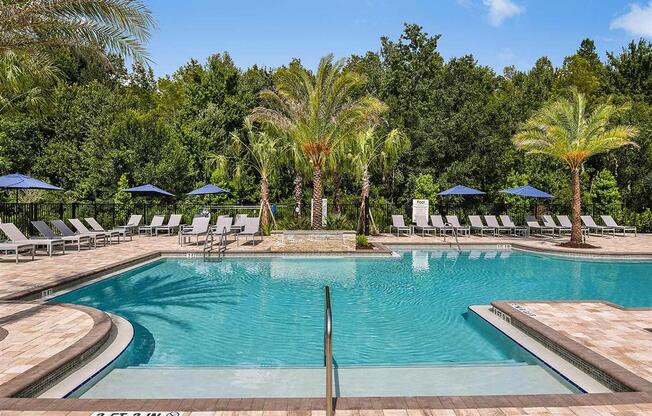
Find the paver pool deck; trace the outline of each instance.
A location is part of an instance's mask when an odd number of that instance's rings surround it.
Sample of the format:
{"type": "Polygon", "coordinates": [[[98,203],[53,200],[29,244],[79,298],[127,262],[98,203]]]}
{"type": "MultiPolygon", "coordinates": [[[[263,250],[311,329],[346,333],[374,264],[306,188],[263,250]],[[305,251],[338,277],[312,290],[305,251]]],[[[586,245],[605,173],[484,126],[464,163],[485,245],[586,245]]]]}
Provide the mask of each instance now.
{"type": "MultiPolygon", "coordinates": [[[[73,305],[45,305],[38,302],[17,301],[30,293],[37,295],[43,290],[90,275],[109,272],[165,254],[201,253],[201,247],[179,246],[176,237],[136,237],[133,241],[81,252],[68,251],[66,255],[49,257],[38,255],[36,260],[15,264],[7,257],[0,264],[0,343],[0,415],[89,415],[94,411],[121,410],[177,411],[183,414],[236,416],[284,416],[289,415],[324,416],[324,399],[318,399],[97,400],[13,398],[29,392],[38,380],[45,380],[80,356],[91,353],[107,339],[112,324],[105,312],[73,305]]],[[[531,334],[550,340],[567,355],[598,372],[604,371],[613,383],[627,392],[619,393],[524,396],[471,396],[451,397],[343,398],[337,401],[337,416],[524,415],[652,415],[652,331],[652,308],[626,309],[605,302],[537,302],[510,300],[494,302],[494,306],[531,334]]],[[[590,242],[602,248],[590,251],[592,255],[626,255],[652,258],[652,235],[640,235],[636,237],[591,238],[590,242]]],[[[465,237],[459,243],[472,245],[509,244],[519,247],[568,253],[567,249],[556,247],[558,239],[465,237]]],[[[229,244],[227,253],[268,253],[281,245],[280,236],[273,236],[254,246],[229,244]]],[[[400,238],[384,235],[370,240],[382,244],[443,244],[443,238],[413,236],[400,238]]],[[[323,241],[306,245],[306,251],[337,251],[332,247],[324,249],[323,241]]]]}

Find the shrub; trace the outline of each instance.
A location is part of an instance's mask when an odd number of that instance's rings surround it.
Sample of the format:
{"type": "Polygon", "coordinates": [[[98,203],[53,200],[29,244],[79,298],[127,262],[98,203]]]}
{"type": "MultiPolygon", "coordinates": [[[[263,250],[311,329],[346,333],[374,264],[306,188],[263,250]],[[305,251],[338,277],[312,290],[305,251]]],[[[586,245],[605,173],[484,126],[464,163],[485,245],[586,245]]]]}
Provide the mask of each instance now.
{"type": "Polygon", "coordinates": [[[353,222],[343,214],[336,214],[334,215],[329,215],[327,218],[327,229],[332,230],[350,230],[354,229],[353,222]]]}
{"type": "Polygon", "coordinates": [[[363,235],[364,234],[360,234],[356,236],[356,246],[359,247],[370,247],[371,245],[368,240],[367,236],[363,235]]]}

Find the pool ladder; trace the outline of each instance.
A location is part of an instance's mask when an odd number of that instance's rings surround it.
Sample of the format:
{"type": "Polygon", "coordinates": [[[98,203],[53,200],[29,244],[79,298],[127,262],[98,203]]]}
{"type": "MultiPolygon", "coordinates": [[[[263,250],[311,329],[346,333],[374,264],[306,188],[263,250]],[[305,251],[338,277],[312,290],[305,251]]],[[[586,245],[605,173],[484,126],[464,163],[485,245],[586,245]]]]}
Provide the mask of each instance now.
{"type": "MultiPolygon", "coordinates": [[[[457,228],[452,225],[454,224],[449,223],[445,223],[445,226],[450,228],[452,231],[452,235],[455,239],[455,241],[458,251],[461,251],[461,249],[458,238],[458,232],[457,228]]],[[[444,231],[444,242],[446,242],[446,235],[447,235],[444,231]]]]}
{"type": "MultiPolygon", "coordinates": [[[[214,232],[213,228],[210,228],[206,236],[203,251],[203,258],[205,262],[214,250],[214,232]]],[[[227,232],[225,226],[219,235],[218,243],[216,251],[217,253],[217,261],[221,261],[225,255],[226,249],[226,244],[227,232]]]]}
{"type": "Polygon", "coordinates": [[[326,404],[326,416],[333,416],[333,368],[332,345],[332,318],[330,296],[330,290],[329,286],[325,286],[325,316],[324,339],[324,363],[326,371],[326,390],[325,394],[326,404]]]}

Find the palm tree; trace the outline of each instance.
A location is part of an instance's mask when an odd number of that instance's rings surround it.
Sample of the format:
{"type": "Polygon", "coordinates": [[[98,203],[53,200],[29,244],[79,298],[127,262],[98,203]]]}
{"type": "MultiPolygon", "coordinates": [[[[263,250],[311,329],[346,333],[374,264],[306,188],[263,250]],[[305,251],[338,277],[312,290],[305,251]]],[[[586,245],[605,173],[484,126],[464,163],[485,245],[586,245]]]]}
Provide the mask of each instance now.
{"type": "Polygon", "coordinates": [[[57,71],[52,59],[52,54],[58,47],[71,48],[99,56],[104,62],[109,63],[109,54],[116,54],[132,58],[137,62],[145,62],[148,58],[143,44],[149,39],[151,30],[155,24],[153,16],[141,0],[27,0],[23,1],[0,1],[0,81],[0,106],[5,107],[18,97],[28,96],[38,89],[33,84],[33,80],[46,80],[56,77],[57,71]]]}
{"type": "Polygon", "coordinates": [[[346,69],[344,60],[334,62],[332,54],[322,58],[314,75],[300,65],[292,63],[289,67],[278,69],[273,75],[275,89],[262,91],[261,97],[265,105],[254,109],[251,116],[252,120],[271,124],[285,132],[310,162],[313,184],[312,196],[313,202],[312,229],[320,229],[322,222],[321,202],[323,193],[322,172],[331,151],[344,141],[351,138],[359,129],[377,119],[386,110],[386,106],[379,100],[364,93],[363,89],[367,78],[357,73],[346,69]]]}
{"type": "Polygon", "coordinates": [[[236,147],[244,147],[248,156],[248,164],[261,176],[260,189],[261,199],[260,203],[261,209],[260,215],[261,227],[265,227],[269,224],[270,216],[269,201],[270,187],[270,180],[276,175],[278,166],[282,163],[286,150],[283,140],[274,134],[263,131],[259,132],[255,131],[250,123],[246,122],[245,125],[247,133],[247,141],[243,140],[236,134],[232,132],[231,136],[236,147]]]}
{"type": "Polygon", "coordinates": [[[611,125],[612,118],[626,110],[626,106],[618,106],[608,102],[596,105],[592,112],[587,112],[585,96],[572,88],[572,99],[560,99],[541,108],[533,117],[529,119],[513,138],[515,145],[528,153],[547,154],[566,163],[570,169],[573,198],[572,203],[572,218],[571,245],[579,245],[582,241],[580,218],[581,207],[580,188],[580,174],[584,163],[589,157],[628,145],[639,147],[632,139],[639,133],[635,127],[624,125],[611,125]]]}
{"type": "Polygon", "coordinates": [[[409,149],[410,145],[409,140],[405,134],[398,129],[394,129],[383,137],[377,135],[375,127],[371,127],[356,135],[350,145],[350,158],[356,174],[361,181],[361,200],[360,213],[358,225],[358,233],[362,234],[367,231],[365,225],[367,221],[366,214],[367,210],[366,203],[368,199],[370,191],[370,169],[375,166],[379,167],[384,170],[390,167],[398,158],[402,153],[409,149]]]}

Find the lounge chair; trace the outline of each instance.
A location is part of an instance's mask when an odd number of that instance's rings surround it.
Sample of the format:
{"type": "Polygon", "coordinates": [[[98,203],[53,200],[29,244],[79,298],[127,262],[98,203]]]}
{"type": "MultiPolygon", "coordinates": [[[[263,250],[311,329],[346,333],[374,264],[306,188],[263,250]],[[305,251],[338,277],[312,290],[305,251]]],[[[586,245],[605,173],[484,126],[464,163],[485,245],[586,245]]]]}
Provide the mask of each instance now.
{"type": "Polygon", "coordinates": [[[478,215],[469,215],[468,217],[471,224],[471,230],[479,231],[480,235],[483,236],[485,231],[490,232],[494,237],[497,231],[494,227],[486,226],[482,223],[482,218],[478,215]]]}
{"type": "Polygon", "coordinates": [[[634,226],[626,226],[618,225],[611,215],[601,215],[601,218],[605,225],[617,231],[622,231],[624,237],[627,231],[633,232],[635,237],[637,234],[637,228],[634,226]]]}
{"type": "Polygon", "coordinates": [[[16,256],[15,261],[17,265],[19,262],[19,254],[26,252],[30,253],[33,261],[34,257],[35,248],[33,244],[29,243],[0,243],[0,251],[6,254],[10,252],[14,252],[16,256]]]}
{"type": "MultiPolygon", "coordinates": [[[[570,219],[567,215],[557,215],[557,219],[560,225],[565,228],[573,230],[572,229],[572,223],[570,219]]],[[[589,233],[589,229],[586,227],[582,225],[581,228],[582,234],[588,237],[589,233]]]]}
{"type": "Polygon", "coordinates": [[[75,233],[67,226],[63,220],[54,220],[50,222],[54,227],[58,229],[62,236],[66,237],[71,236],[83,236],[89,239],[92,243],[95,248],[97,247],[97,239],[100,238],[93,234],[89,234],[75,233]]]}
{"type": "Polygon", "coordinates": [[[450,225],[454,228],[458,235],[463,234],[470,235],[470,227],[468,226],[462,226],[459,221],[458,217],[455,215],[447,215],[446,218],[447,223],[452,224],[450,225]]]}
{"type": "Polygon", "coordinates": [[[454,229],[452,226],[445,223],[442,216],[434,214],[430,216],[432,225],[434,227],[440,232],[440,235],[444,235],[449,232],[453,233],[454,229]]]}
{"type": "Polygon", "coordinates": [[[11,243],[23,245],[33,245],[36,250],[40,247],[45,247],[48,255],[51,256],[56,247],[60,247],[63,255],[65,252],[65,242],[59,238],[48,239],[32,238],[27,237],[12,223],[0,223],[0,229],[9,239],[11,243]]]}
{"type": "Polygon", "coordinates": [[[232,230],[235,232],[239,232],[243,230],[248,218],[248,214],[238,214],[235,216],[235,220],[232,226],[232,230]]]}
{"type": "Polygon", "coordinates": [[[604,231],[611,232],[615,237],[615,229],[611,227],[601,226],[596,224],[592,217],[588,215],[585,215],[580,217],[583,224],[589,229],[589,233],[590,233],[592,229],[600,233],[600,235],[604,235],[604,231]]]}
{"type": "Polygon", "coordinates": [[[179,244],[184,245],[187,240],[192,241],[192,237],[195,236],[197,246],[199,243],[199,237],[203,235],[207,235],[209,231],[210,217],[198,216],[194,217],[191,225],[185,225],[180,227],[179,234],[179,244]]]}
{"type": "Polygon", "coordinates": [[[409,235],[411,234],[411,229],[410,227],[405,225],[404,219],[402,215],[392,215],[392,225],[390,225],[390,234],[392,234],[392,230],[395,229],[396,231],[396,236],[399,237],[401,232],[405,233],[409,235]]]}
{"type": "Polygon", "coordinates": [[[500,215],[499,217],[501,222],[504,227],[509,227],[514,235],[518,235],[527,236],[529,233],[529,228],[524,226],[517,226],[512,220],[509,215],[500,215]]]}
{"type": "Polygon", "coordinates": [[[126,225],[122,226],[117,226],[114,228],[121,229],[125,229],[127,233],[132,234],[134,233],[134,230],[138,229],[139,226],[142,219],[142,215],[136,214],[132,215],[131,215],[126,225]]]}
{"type": "Polygon", "coordinates": [[[83,244],[91,248],[90,237],[82,235],[62,236],[55,234],[53,230],[47,225],[45,221],[31,221],[32,224],[43,237],[51,239],[61,239],[66,243],[70,242],[77,245],[77,250],[80,251],[83,244]]]}
{"type": "Polygon", "coordinates": [[[434,231],[436,234],[437,228],[429,225],[428,222],[428,217],[424,215],[425,216],[417,216],[415,217],[415,221],[416,225],[413,226],[413,229],[417,231],[420,230],[423,238],[424,237],[427,232],[429,234],[434,231]]]}
{"type": "Polygon", "coordinates": [[[551,215],[542,215],[542,219],[545,227],[550,227],[557,231],[560,236],[563,232],[570,232],[571,228],[569,227],[561,226],[556,223],[551,215]]]}
{"type": "Polygon", "coordinates": [[[164,232],[169,235],[179,231],[181,219],[182,219],[182,214],[174,214],[169,217],[168,224],[156,227],[155,234],[157,237],[159,232],[163,233],[164,232]]]}
{"type": "Polygon", "coordinates": [[[92,231],[97,232],[103,232],[107,233],[111,235],[111,237],[116,236],[119,244],[120,235],[125,239],[128,235],[131,241],[132,240],[132,236],[126,229],[122,228],[119,229],[115,228],[108,230],[104,229],[93,217],[89,217],[84,219],[90,226],[92,231]]]}
{"type": "Polygon", "coordinates": [[[244,229],[237,234],[236,235],[236,241],[237,245],[240,245],[239,241],[240,237],[245,237],[245,243],[247,237],[252,237],[252,245],[255,240],[255,236],[260,235],[262,242],[263,238],[260,228],[260,218],[254,217],[256,218],[248,218],[244,225],[244,229]]]}
{"type": "Polygon", "coordinates": [[[541,226],[534,216],[527,216],[525,220],[529,230],[528,233],[532,235],[535,231],[542,235],[548,232],[554,236],[555,228],[547,226],[541,226]]]}
{"type": "Polygon", "coordinates": [[[111,235],[105,232],[90,231],[79,219],[73,218],[74,219],[69,219],[69,221],[80,235],[90,235],[94,236],[96,240],[98,239],[102,239],[104,245],[106,245],[108,239],[109,244],[113,243],[112,242],[111,235]]]}
{"type": "Polygon", "coordinates": [[[212,234],[220,235],[224,232],[227,236],[232,232],[232,224],[233,218],[226,216],[220,216],[217,220],[215,225],[211,227],[212,234]]]}
{"type": "Polygon", "coordinates": [[[497,217],[494,215],[484,215],[484,220],[488,227],[493,227],[498,235],[502,232],[506,232],[506,233],[511,235],[512,231],[511,227],[504,226],[499,224],[497,217]]]}
{"type": "Polygon", "coordinates": [[[154,215],[149,225],[138,226],[138,234],[145,234],[151,236],[153,236],[157,227],[163,226],[164,221],[165,217],[162,215],[154,215]]]}

